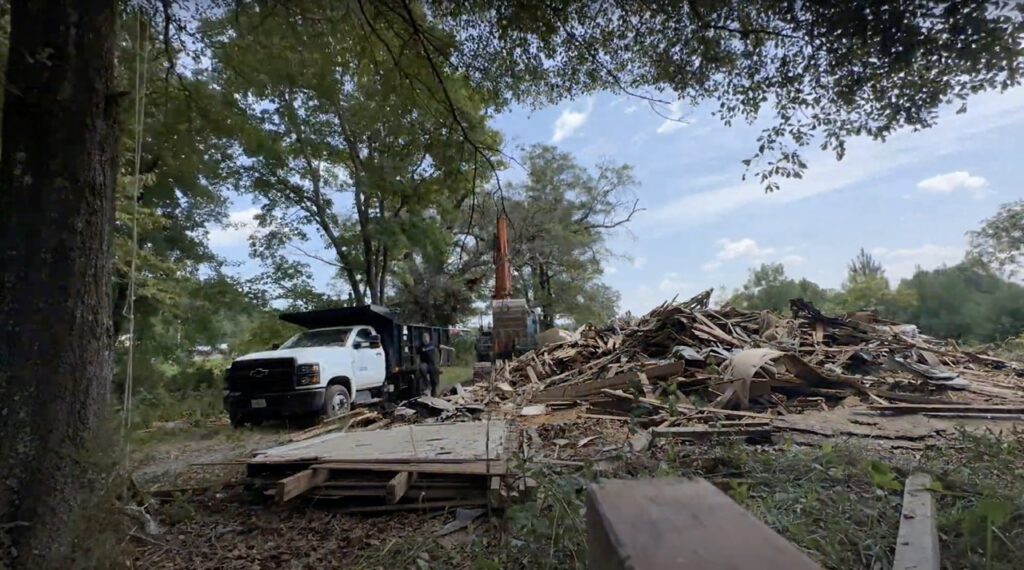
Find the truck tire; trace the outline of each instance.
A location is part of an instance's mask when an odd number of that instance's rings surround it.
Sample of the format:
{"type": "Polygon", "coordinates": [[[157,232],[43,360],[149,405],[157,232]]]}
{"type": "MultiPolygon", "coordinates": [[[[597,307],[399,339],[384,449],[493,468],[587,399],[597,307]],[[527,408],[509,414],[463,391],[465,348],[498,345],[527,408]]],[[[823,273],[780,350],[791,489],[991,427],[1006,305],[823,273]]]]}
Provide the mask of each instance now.
{"type": "Polygon", "coordinates": [[[327,387],[325,394],[323,414],[325,418],[333,418],[346,413],[351,410],[351,398],[349,392],[345,386],[336,384],[327,387]]]}

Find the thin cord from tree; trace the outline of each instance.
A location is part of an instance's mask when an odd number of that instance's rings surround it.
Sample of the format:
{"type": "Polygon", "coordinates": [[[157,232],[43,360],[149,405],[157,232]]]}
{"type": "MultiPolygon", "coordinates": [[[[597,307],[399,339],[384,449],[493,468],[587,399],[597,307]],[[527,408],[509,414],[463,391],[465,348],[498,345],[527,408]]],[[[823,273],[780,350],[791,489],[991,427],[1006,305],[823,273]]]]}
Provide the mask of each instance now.
{"type": "MultiPolygon", "coordinates": [[[[128,296],[125,311],[128,317],[128,353],[126,367],[126,376],[123,400],[123,427],[125,434],[130,429],[132,418],[132,403],[134,348],[136,342],[135,335],[135,307],[137,264],[139,247],[138,238],[139,199],[141,190],[141,161],[145,112],[145,95],[146,91],[149,43],[144,41],[142,21],[143,17],[141,7],[137,12],[135,96],[135,141],[132,202],[133,200],[132,233],[132,254],[129,273],[128,296]]],[[[126,462],[128,458],[128,445],[126,441],[126,462]]]]}

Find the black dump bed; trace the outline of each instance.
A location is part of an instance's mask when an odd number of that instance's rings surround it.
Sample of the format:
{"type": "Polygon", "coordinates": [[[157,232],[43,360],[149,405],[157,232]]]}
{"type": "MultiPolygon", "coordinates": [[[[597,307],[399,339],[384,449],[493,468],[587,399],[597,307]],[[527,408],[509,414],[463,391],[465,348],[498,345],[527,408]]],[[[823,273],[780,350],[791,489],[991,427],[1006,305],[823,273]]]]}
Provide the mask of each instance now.
{"type": "Polygon", "coordinates": [[[400,323],[396,314],[386,307],[378,305],[365,305],[361,306],[333,308],[312,311],[281,314],[279,319],[309,329],[363,325],[373,327],[381,337],[389,371],[399,368],[410,368],[418,365],[418,350],[421,344],[421,336],[425,332],[430,334],[435,347],[448,343],[449,332],[448,328],[406,324],[400,323]]]}

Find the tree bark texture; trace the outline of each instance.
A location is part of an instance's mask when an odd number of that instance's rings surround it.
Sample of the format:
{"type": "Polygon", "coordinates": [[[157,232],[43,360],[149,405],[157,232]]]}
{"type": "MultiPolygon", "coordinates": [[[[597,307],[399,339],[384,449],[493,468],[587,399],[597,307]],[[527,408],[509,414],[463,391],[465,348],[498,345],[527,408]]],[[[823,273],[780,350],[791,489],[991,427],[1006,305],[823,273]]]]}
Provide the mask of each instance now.
{"type": "Polygon", "coordinates": [[[117,136],[114,55],[117,9],[115,0],[13,0],[11,7],[11,30],[0,156],[0,463],[0,523],[7,548],[0,555],[0,568],[70,568],[77,513],[97,493],[99,482],[80,452],[89,446],[109,415],[112,368],[111,278],[117,136]]]}

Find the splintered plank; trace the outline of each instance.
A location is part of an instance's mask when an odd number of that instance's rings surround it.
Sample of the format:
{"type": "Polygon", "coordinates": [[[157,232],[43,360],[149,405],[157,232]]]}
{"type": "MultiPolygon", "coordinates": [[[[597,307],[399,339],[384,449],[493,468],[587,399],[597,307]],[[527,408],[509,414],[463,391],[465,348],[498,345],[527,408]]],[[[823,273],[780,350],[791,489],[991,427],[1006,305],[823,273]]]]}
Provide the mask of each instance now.
{"type": "Polygon", "coordinates": [[[940,566],[939,545],[933,499],[930,492],[931,478],[928,474],[914,473],[906,481],[902,513],[897,538],[897,542],[893,566],[893,570],[939,570],[940,566]]]}
{"type": "MultiPolygon", "coordinates": [[[[711,407],[706,407],[700,408],[690,405],[678,403],[675,407],[676,411],[686,414],[690,414],[699,412],[703,413],[726,416],[753,418],[761,420],[772,420],[773,418],[767,414],[738,410],[728,410],[711,407]]],[[[669,410],[670,406],[664,402],[656,399],[641,397],[636,397],[627,393],[615,390],[603,389],[602,394],[606,395],[619,400],[636,402],[646,404],[660,410],[669,410]]]]}
{"type": "Polygon", "coordinates": [[[667,568],[698,568],[706,570],[752,568],[784,568],[788,570],[821,570],[817,564],[705,480],[651,479],[647,480],[610,480],[591,486],[587,495],[588,568],[592,570],[651,570],[667,568]]]}
{"type": "Polygon", "coordinates": [[[659,364],[645,368],[644,373],[648,379],[654,381],[673,377],[683,373],[686,368],[685,361],[676,361],[663,364],[659,364]]]}
{"type": "Polygon", "coordinates": [[[969,404],[891,404],[889,405],[871,405],[867,407],[871,410],[881,412],[910,414],[928,412],[1003,414],[1024,414],[1024,406],[973,405],[969,404]]]}
{"type": "Polygon", "coordinates": [[[411,483],[416,479],[416,473],[405,471],[397,474],[387,483],[385,490],[386,503],[391,504],[396,504],[407,492],[411,483]]]}
{"type": "Polygon", "coordinates": [[[702,440],[714,438],[730,438],[763,437],[769,436],[773,429],[769,426],[746,427],[741,425],[732,427],[707,427],[703,426],[681,427],[655,427],[651,429],[651,435],[655,438],[665,438],[695,440],[702,440]]]}
{"type": "Polygon", "coordinates": [[[526,366],[526,370],[530,380],[534,384],[538,384],[539,380],[537,375],[532,366],[526,366]]]}
{"type": "Polygon", "coordinates": [[[276,486],[274,495],[277,502],[285,502],[290,500],[327,481],[329,475],[328,471],[310,469],[306,469],[279,481],[276,486]]]}
{"type": "Polygon", "coordinates": [[[538,402],[582,399],[600,395],[604,389],[628,387],[631,382],[639,382],[640,376],[632,371],[599,380],[595,380],[574,384],[557,386],[540,391],[533,396],[532,400],[538,402]]]}

